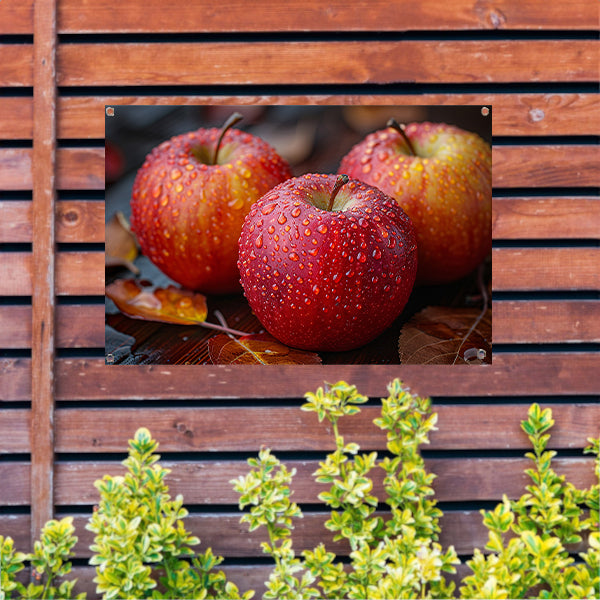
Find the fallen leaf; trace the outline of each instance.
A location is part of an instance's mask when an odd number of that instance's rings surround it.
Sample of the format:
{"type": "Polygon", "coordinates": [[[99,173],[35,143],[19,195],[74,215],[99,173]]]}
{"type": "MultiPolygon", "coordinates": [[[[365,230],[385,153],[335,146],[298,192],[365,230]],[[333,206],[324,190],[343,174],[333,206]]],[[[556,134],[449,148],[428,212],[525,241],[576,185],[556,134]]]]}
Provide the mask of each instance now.
{"type": "Polygon", "coordinates": [[[207,316],[207,309],[206,298],[201,294],[178,288],[172,285],[165,288],[154,288],[132,279],[119,279],[106,286],[105,294],[116,304],[118,309],[129,317],[154,321],[179,324],[203,324],[207,316]]]}
{"type": "Polygon", "coordinates": [[[208,345],[210,358],[214,364],[321,364],[321,359],[317,354],[288,347],[284,345],[267,333],[244,336],[236,339],[224,334],[217,335],[209,340],[208,345]]]}
{"type": "Polygon", "coordinates": [[[492,316],[490,307],[483,314],[479,308],[457,308],[432,306],[424,309],[415,315],[402,327],[398,347],[401,364],[479,364],[492,362],[492,316]]]}
{"type": "Polygon", "coordinates": [[[110,267],[121,266],[131,270],[134,274],[139,274],[139,269],[132,263],[138,257],[138,249],[135,236],[131,231],[129,225],[123,213],[117,211],[106,225],[105,232],[105,266],[110,267]]]}

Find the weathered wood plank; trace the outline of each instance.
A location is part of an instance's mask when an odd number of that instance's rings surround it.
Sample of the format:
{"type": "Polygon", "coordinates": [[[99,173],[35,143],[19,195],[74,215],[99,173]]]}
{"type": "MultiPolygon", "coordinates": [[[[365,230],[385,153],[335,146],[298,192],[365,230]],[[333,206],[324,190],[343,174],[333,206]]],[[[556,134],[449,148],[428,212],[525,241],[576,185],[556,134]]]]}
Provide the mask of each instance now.
{"type": "MultiPolygon", "coordinates": [[[[56,309],[55,338],[57,348],[77,348],[104,347],[104,305],[58,305],[56,309]]],[[[32,310],[30,305],[8,305],[0,307],[0,347],[8,349],[22,349],[31,348],[32,339],[31,334],[31,324],[32,310]]]]}
{"type": "Polygon", "coordinates": [[[492,250],[493,263],[492,286],[494,291],[522,290],[526,291],[569,290],[585,290],[596,291],[600,289],[600,272],[598,268],[600,261],[600,247],[578,247],[568,248],[558,247],[556,248],[497,248],[492,250]]]}
{"type": "Polygon", "coordinates": [[[56,129],[56,10],[57,0],[34,4],[34,82],[33,105],[33,170],[32,231],[33,235],[32,272],[32,342],[31,347],[32,395],[31,426],[35,434],[31,441],[31,540],[37,539],[45,523],[52,518],[54,509],[54,393],[55,323],[55,271],[56,129]]]}
{"type": "Polygon", "coordinates": [[[0,63],[0,87],[12,88],[31,87],[34,81],[33,68],[33,44],[14,44],[0,43],[0,56],[2,56],[0,63]]]}
{"type": "Polygon", "coordinates": [[[301,397],[306,391],[314,390],[326,381],[343,379],[356,385],[361,393],[378,397],[386,394],[386,385],[398,376],[416,392],[424,395],[485,396],[505,395],[510,390],[511,395],[576,394],[597,394],[597,385],[588,375],[600,366],[600,359],[597,354],[580,352],[575,359],[569,353],[503,354],[495,356],[491,366],[471,371],[471,367],[439,367],[439,377],[433,377],[431,366],[336,366],[331,369],[319,367],[274,367],[278,372],[271,377],[255,377],[253,367],[206,367],[182,366],[173,369],[166,366],[134,367],[107,367],[102,360],[87,360],[65,359],[57,362],[57,397],[62,400],[117,398],[143,399],[220,398],[226,397],[255,398],[301,397]],[[115,369],[115,375],[109,375],[106,369],[115,369]]]}
{"type": "MultiPolygon", "coordinates": [[[[159,443],[161,452],[254,452],[258,443],[277,451],[334,451],[335,443],[327,425],[319,425],[315,414],[302,411],[298,407],[253,407],[251,411],[237,408],[146,408],[141,417],[139,409],[61,409],[56,412],[57,453],[122,452],[139,426],[147,427],[159,443]]],[[[438,414],[437,431],[431,432],[429,450],[456,450],[527,449],[530,445],[520,426],[521,421],[527,418],[527,406],[511,404],[483,405],[434,405],[432,410],[438,414]],[[465,426],[468,422],[469,435],[465,436],[465,426]]],[[[600,421],[600,405],[580,403],[552,406],[555,424],[552,430],[552,448],[584,448],[588,438],[597,435],[600,421]]],[[[365,449],[386,449],[386,435],[372,423],[382,413],[379,406],[362,407],[360,417],[340,420],[340,433],[365,449]]]]}
{"type": "Polygon", "coordinates": [[[560,187],[579,186],[596,187],[600,186],[600,171],[597,167],[600,163],[600,149],[595,145],[574,145],[496,146],[492,147],[493,177],[493,187],[560,187]]]}
{"type": "MultiPolygon", "coordinates": [[[[493,107],[492,135],[496,136],[583,135],[600,135],[600,113],[596,94],[580,93],[556,93],[470,94],[450,93],[446,94],[390,95],[362,95],[242,96],[102,96],[58,97],[57,127],[59,139],[102,139],[105,133],[104,118],[104,105],[215,105],[219,104],[246,105],[316,104],[321,105],[425,105],[429,106],[450,105],[487,105],[493,107]]],[[[7,98],[0,98],[0,113],[12,117],[0,121],[0,139],[29,139],[32,135],[32,100],[28,98],[7,98]]]]}
{"type": "Polygon", "coordinates": [[[485,41],[433,41],[425,44],[419,41],[303,42],[244,42],[168,43],[90,43],[60,45],[58,53],[58,83],[63,86],[100,85],[275,85],[284,83],[305,84],[379,84],[404,82],[427,83],[457,83],[531,81],[594,81],[597,77],[597,44],[595,40],[535,40],[485,41]],[[561,56],[559,61],[544,60],[549,56],[561,56]]]}
{"type": "MultiPolygon", "coordinates": [[[[563,30],[594,29],[597,19],[597,8],[591,0],[575,0],[567,5],[561,3],[548,5],[541,0],[528,0],[518,3],[508,0],[499,0],[492,5],[464,0],[430,0],[413,5],[402,6],[402,10],[394,10],[388,0],[354,1],[351,11],[343,0],[334,0],[326,6],[317,1],[290,0],[283,6],[264,0],[254,3],[252,12],[247,10],[247,4],[241,0],[229,3],[227,12],[214,10],[201,0],[190,0],[173,4],[170,10],[165,10],[160,0],[151,0],[147,2],[103,0],[88,5],[74,0],[64,0],[59,3],[58,25],[60,33],[150,32],[201,32],[326,31],[377,31],[503,29],[563,30]]],[[[0,34],[20,34],[33,33],[32,18],[33,0],[4,0],[0,25],[0,34]]]]}
{"type": "Polygon", "coordinates": [[[492,308],[493,315],[494,341],[498,343],[569,343],[586,342],[591,343],[600,341],[600,301],[581,301],[577,300],[553,301],[521,300],[523,301],[494,301],[492,308]]]}
{"type": "MultiPolygon", "coordinates": [[[[31,438],[30,434],[31,426],[31,411],[28,409],[12,409],[3,411],[0,421],[0,455],[5,454],[17,454],[21,453],[26,454],[31,452],[31,438]]],[[[29,529],[26,533],[29,534],[29,529]]]]}
{"type": "Polygon", "coordinates": [[[525,197],[521,198],[505,197],[494,197],[492,205],[492,235],[494,239],[597,239],[600,231],[600,197],[525,197]]]}
{"type": "MultiPolygon", "coordinates": [[[[104,201],[70,200],[57,201],[55,220],[57,242],[93,242],[100,243],[104,242],[105,205],[104,201]]],[[[28,201],[0,201],[0,212],[3,217],[0,223],[0,243],[28,243],[32,241],[32,203],[28,201]]]]}
{"type": "MultiPolygon", "coordinates": [[[[104,252],[81,252],[69,251],[59,253],[56,258],[56,295],[104,295],[104,252]]],[[[0,295],[7,296],[28,296],[32,294],[32,254],[25,252],[9,252],[2,255],[3,268],[6,274],[0,281],[0,295]]]]}

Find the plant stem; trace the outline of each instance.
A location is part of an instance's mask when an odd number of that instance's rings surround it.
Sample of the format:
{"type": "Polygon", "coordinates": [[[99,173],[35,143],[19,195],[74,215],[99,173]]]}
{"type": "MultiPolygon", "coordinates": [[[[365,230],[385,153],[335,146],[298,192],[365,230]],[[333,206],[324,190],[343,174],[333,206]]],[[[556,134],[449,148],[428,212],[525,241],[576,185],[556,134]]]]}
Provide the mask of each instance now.
{"type": "Polygon", "coordinates": [[[342,174],[338,176],[336,181],[330,197],[327,211],[332,211],[335,199],[341,187],[346,184],[349,180],[348,175],[342,174]]]}
{"type": "Polygon", "coordinates": [[[390,118],[386,125],[391,128],[397,131],[401,135],[408,147],[409,151],[412,156],[418,156],[411,141],[405,131],[405,126],[398,123],[394,118],[390,118]]]}
{"type": "Polygon", "coordinates": [[[211,164],[215,165],[219,163],[217,163],[219,150],[220,150],[221,143],[225,134],[231,127],[244,118],[240,113],[236,112],[230,116],[222,127],[220,133],[214,152],[213,159],[211,164]]]}

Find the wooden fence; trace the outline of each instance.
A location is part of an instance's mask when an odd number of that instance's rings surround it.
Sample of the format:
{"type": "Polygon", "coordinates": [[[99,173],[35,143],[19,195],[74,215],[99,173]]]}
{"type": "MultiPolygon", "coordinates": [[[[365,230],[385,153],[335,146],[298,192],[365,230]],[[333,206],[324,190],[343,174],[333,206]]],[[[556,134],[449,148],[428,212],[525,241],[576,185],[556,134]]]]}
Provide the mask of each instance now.
{"type": "MultiPolygon", "coordinates": [[[[598,44],[598,6],[595,0],[552,2],[537,0],[428,0],[410,3],[376,0],[349,2],[237,0],[220,9],[201,0],[167,4],[161,1],[1,0],[0,15],[0,534],[14,536],[18,549],[26,551],[50,516],[74,514],[79,538],[75,563],[82,588],[94,594],[93,569],[88,566],[90,535],[83,527],[97,498],[92,482],[106,472],[118,473],[127,441],[139,425],[150,428],[172,473],[169,480],[173,493],[183,493],[192,514],[188,527],[226,560],[225,569],[244,588],[261,586],[266,570],[257,540],[241,526],[229,479],[245,471],[245,459],[265,444],[298,468],[295,500],[310,507],[296,532],[297,548],[310,547],[323,538],[323,513],[313,508],[317,492],[309,474],[332,443],[325,431],[298,409],[303,394],[328,381],[345,379],[376,400],[385,394],[386,383],[398,376],[420,394],[433,396],[440,420],[426,459],[437,475],[436,492],[446,511],[442,541],[467,556],[486,542],[477,508],[506,494],[521,494],[526,440],[518,426],[532,400],[552,406],[557,423],[551,445],[560,452],[556,467],[582,486],[592,479],[590,460],[580,455],[587,437],[597,435],[600,418],[600,248],[598,44]],[[481,367],[451,366],[222,367],[218,366],[106,366],[104,359],[104,106],[124,104],[319,104],[484,105],[493,106],[493,364],[481,367]]],[[[384,439],[372,431],[375,403],[350,428],[365,449],[384,449],[384,439]]]]}

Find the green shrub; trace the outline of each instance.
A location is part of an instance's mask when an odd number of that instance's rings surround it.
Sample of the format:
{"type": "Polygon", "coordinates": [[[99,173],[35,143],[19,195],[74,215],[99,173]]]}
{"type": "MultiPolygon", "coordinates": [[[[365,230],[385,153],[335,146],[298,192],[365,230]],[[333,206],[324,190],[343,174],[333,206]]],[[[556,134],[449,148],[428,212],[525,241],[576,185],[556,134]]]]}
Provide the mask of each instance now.
{"type": "MultiPolygon", "coordinates": [[[[494,510],[481,512],[489,535],[484,553],[477,548],[466,566],[470,571],[455,589],[456,567],[460,562],[453,547],[442,548],[439,541],[441,511],[437,506],[432,485],[435,475],[427,472],[419,450],[436,427],[437,415],[431,412],[431,400],[413,395],[397,379],[388,386],[388,397],[382,400],[381,416],[373,423],[387,434],[387,456],[380,460],[375,452],[361,453],[358,444],[345,440],[338,430],[339,419],[358,414],[368,399],[344,381],[307,395],[302,409],[316,413],[319,421],[329,421],[336,446],[313,475],[325,488],[318,497],[331,511],[325,525],[335,540],[347,540],[350,561],[343,561],[321,544],[296,556],[292,542],[293,521],[303,514],[292,498],[293,470],[289,470],[266,448],[248,461],[250,472],[232,481],[250,531],[265,527],[269,538],[261,547],[274,561],[264,598],[454,598],[496,598],[600,598],[599,483],[581,491],[551,468],[556,453],[547,449],[553,423],[551,410],[533,404],[521,425],[534,450],[526,454],[533,466],[525,471],[532,481],[518,501],[504,497],[494,510]],[[383,469],[383,487],[389,512],[384,519],[376,510],[382,503],[373,493],[372,473],[383,469]],[[586,542],[586,550],[574,558],[568,547],[586,542]]],[[[86,527],[95,534],[90,563],[96,567],[97,592],[106,600],[121,598],[248,598],[253,592],[242,594],[216,567],[223,561],[209,550],[199,555],[193,549],[200,541],[186,530],[183,521],[188,515],[181,496],[172,499],[164,479],[169,471],[158,464],[157,445],[146,428],[140,428],[130,442],[123,476],[105,476],[95,483],[101,499],[86,527]]],[[[0,536],[0,599],[84,599],[86,594],[72,595],[77,580],[68,580],[76,537],[71,517],[47,522],[31,554],[15,551],[12,539],[0,536]],[[16,576],[29,564],[35,580],[26,587],[16,576]]],[[[595,455],[595,475],[600,480],[600,441],[595,439],[585,451],[595,455]]]]}
{"type": "MultiPolygon", "coordinates": [[[[250,508],[242,519],[253,530],[265,525],[270,539],[262,550],[274,558],[275,564],[264,598],[454,598],[455,586],[444,574],[454,573],[459,560],[452,546],[444,550],[438,542],[440,510],[436,506],[431,485],[435,476],[426,471],[418,446],[428,443],[428,435],[435,427],[437,415],[431,412],[431,400],[413,395],[396,380],[388,386],[389,397],[382,399],[381,417],[374,424],[386,432],[389,455],[379,462],[376,453],[360,454],[358,444],[345,442],[338,429],[339,418],[356,414],[367,399],[344,381],[307,395],[303,410],[316,412],[319,421],[329,420],[337,446],[314,474],[317,481],[330,487],[318,496],[332,511],[326,525],[335,540],[347,539],[350,549],[350,565],[345,565],[322,545],[297,557],[291,543],[292,519],[302,517],[299,507],[291,501],[292,475],[267,449],[260,452],[258,459],[249,459],[250,473],[231,482],[240,496],[240,509],[250,508]],[[374,514],[380,500],[372,494],[371,472],[379,467],[384,470],[385,501],[391,509],[387,521],[374,514]]],[[[526,454],[534,466],[526,471],[532,482],[519,500],[511,501],[505,497],[493,511],[482,511],[484,525],[490,532],[485,554],[476,548],[473,558],[466,563],[472,573],[464,578],[459,589],[461,598],[598,598],[600,594],[600,538],[598,520],[598,484],[587,490],[579,490],[553,471],[551,463],[556,453],[546,449],[553,423],[551,410],[533,404],[521,426],[531,441],[534,451],[526,454]],[[578,563],[568,552],[567,545],[581,542],[586,534],[589,550],[580,554],[578,563]]],[[[600,478],[599,440],[589,440],[593,444],[585,450],[596,454],[595,471],[600,478]]]]}

